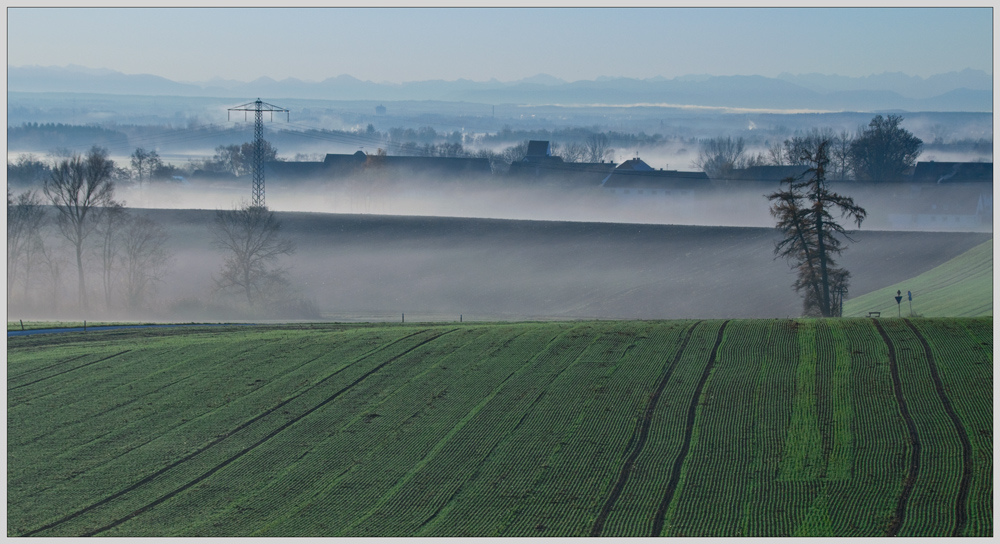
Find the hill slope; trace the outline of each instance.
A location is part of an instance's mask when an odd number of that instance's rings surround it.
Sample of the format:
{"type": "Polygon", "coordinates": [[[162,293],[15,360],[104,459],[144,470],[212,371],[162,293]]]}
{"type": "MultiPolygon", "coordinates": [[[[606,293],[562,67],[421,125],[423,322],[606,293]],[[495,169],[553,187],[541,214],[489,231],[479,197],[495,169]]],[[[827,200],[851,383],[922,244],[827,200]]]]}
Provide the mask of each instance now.
{"type": "Polygon", "coordinates": [[[992,529],[992,318],[949,320],[780,320],[402,325],[207,329],[163,329],[13,338],[8,340],[8,535],[55,536],[753,536],[989,536],[992,529]]]}
{"type": "Polygon", "coordinates": [[[880,311],[884,315],[895,315],[898,310],[894,298],[897,290],[903,292],[902,315],[908,315],[910,306],[905,293],[911,291],[913,298],[913,312],[923,317],[972,317],[993,315],[993,244],[990,240],[924,273],[894,285],[868,293],[855,299],[845,300],[843,316],[867,315],[869,311],[880,311]]]}

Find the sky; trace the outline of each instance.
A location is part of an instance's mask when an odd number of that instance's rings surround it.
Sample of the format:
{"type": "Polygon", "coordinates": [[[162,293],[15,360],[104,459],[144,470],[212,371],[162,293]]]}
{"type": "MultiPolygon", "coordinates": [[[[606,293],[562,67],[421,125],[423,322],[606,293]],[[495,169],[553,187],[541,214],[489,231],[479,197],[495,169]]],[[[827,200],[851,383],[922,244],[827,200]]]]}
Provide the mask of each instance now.
{"type": "Polygon", "coordinates": [[[7,66],[81,66],[110,69],[129,74],[152,74],[183,82],[202,82],[216,78],[250,81],[262,77],[318,81],[344,74],[376,82],[467,79],[513,81],[543,73],[569,81],[592,80],[598,77],[669,78],[690,74],[775,76],[782,72],[835,74],[856,77],[894,71],[922,77],[970,68],[993,73],[993,9],[988,7],[944,8],[730,8],[510,8],[318,8],[283,8],[7,7],[7,66]]]}

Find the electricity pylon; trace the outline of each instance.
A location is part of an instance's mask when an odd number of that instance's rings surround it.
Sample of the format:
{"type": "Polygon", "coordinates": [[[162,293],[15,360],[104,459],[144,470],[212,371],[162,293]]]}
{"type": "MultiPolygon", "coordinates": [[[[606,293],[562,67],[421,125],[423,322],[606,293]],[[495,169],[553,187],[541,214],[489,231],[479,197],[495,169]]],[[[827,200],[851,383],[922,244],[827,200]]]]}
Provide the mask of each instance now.
{"type": "Polygon", "coordinates": [[[273,112],[284,112],[288,114],[289,110],[263,102],[258,98],[255,102],[244,104],[233,108],[229,108],[228,112],[238,111],[255,112],[255,121],[253,157],[253,177],[251,205],[255,207],[265,207],[264,171],[263,167],[264,157],[264,145],[262,112],[270,112],[273,121],[273,112]]]}

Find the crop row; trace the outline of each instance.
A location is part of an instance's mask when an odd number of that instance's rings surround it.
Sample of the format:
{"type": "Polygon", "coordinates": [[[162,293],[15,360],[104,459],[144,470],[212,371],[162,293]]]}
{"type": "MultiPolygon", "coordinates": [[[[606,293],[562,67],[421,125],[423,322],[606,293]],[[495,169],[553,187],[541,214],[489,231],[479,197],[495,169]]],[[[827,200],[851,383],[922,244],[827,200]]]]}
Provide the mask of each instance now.
{"type": "MultiPolygon", "coordinates": [[[[89,453],[100,463],[53,487],[46,493],[66,496],[67,500],[54,504],[42,496],[34,506],[34,496],[29,493],[11,511],[34,524],[63,514],[64,519],[54,531],[79,534],[78,525],[88,526],[87,518],[105,519],[118,511],[126,512],[166,489],[171,489],[214,462],[211,460],[238,450],[247,442],[252,442],[286,420],[296,402],[308,401],[303,395],[317,389],[317,384],[341,377],[338,373],[345,370],[343,378],[349,380],[351,366],[366,367],[349,361],[329,372],[323,372],[322,362],[311,356],[304,358],[314,365],[267,365],[279,361],[282,353],[295,353],[294,347],[275,341],[273,356],[235,362],[225,359],[226,365],[204,365],[209,372],[223,377],[228,386],[213,390],[211,380],[204,381],[173,396],[164,397],[161,403],[150,405],[147,418],[127,425],[123,432],[131,447],[125,451],[107,457],[107,448],[82,448],[82,453],[89,453]],[[269,367],[286,371],[282,378],[256,388],[254,376],[265,376],[269,367]],[[146,424],[161,418],[171,420],[169,432],[147,435],[146,424]],[[248,389],[246,395],[230,397],[239,389],[248,389]]],[[[405,348],[405,343],[397,347],[390,339],[387,344],[365,347],[390,353],[405,348]]],[[[66,470],[75,469],[77,460],[71,457],[60,465],[66,470]]],[[[154,356],[147,366],[151,374],[158,370],[154,356]]],[[[87,435],[89,431],[85,424],[79,426],[81,433],[87,435]]],[[[196,367],[208,361],[195,360],[190,363],[196,367]]],[[[328,348],[340,343],[318,342],[328,348]]],[[[169,352],[169,344],[157,347],[169,352]]],[[[301,363],[293,354],[289,360],[301,363]]],[[[239,344],[247,339],[236,338],[239,344]]],[[[23,485],[31,486],[30,478],[23,485]]]]}
{"type": "MultiPolygon", "coordinates": [[[[165,493],[161,491],[153,500],[97,529],[96,534],[112,536],[123,534],[165,534],[168,527],[176,527],[176,520],[198,519],[200,513],[222,507],[232,499],[230,488],[247,484],[246,474],[266,473],[268,469],[289,462],[286,452],[293,448],[308,452],[313,442],[328,429],[328,415],[337,414],[347,417],[354,414],[353,407],[377,398],[393,387],[397,380],[404,380],[423,370],[416,362],[425,357],[436,359],[447,353],[451,342],[439,339],[455,331],[441,329],[436,331],[420,331],[417,337],[420,341],[392,355],[381,352],[361,365],[348,366],[341,379],[325,381],[308,390],[287,404],[270,423],[222,447],[215,447],[213,453],[187,471],[184,483],[165,493]]],[[[479,331],[465,330],[463,336],[474,336],[479,331]]]]}
{"type": "Polygon", "coordinates": [[[63,338],[47,348],[39,340],[15,339],[8,353],[8,534],[48,536],[503,536],[987,536],[992,534],[992,320],[803,320],[774,320],[406,325],[235,330],[212,334],[160,333],[63,338]]]}
{"type": "MultiPolygon", "coordinates": [[[[992,534],[992,456],[993,398],[992,331],[989,327],[991,320],[968,320],[959,325],[952,320],[911,320],[912,328],[928,344],[942,387],[942,392],[959,423],[952,425],[958,429],[960,442],[963,429],[969,449],[968,475],[963,478],[969,481],[965,501],[966,521],[964,527],[958,526],[959,536],[992,534]]],[[[953,450],[950,454],[957,457],[957,452],[953,450]]]]}

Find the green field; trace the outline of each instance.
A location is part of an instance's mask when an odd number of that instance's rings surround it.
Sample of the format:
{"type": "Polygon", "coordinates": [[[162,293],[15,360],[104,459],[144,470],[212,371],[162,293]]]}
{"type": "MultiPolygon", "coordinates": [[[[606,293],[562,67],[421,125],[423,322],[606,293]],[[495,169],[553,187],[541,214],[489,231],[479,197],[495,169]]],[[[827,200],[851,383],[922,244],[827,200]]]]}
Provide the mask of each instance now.
{"type": "Polygon", "coordinates": [[[993,309],[993,268],[992,239],[916,277],[844,302],[843,316],[867,316],[869,311],[879,311],[883,316],[910,315],[910,303],[905,295],[907,291],[913,292],[912,308],[913,314],[925,317],[968,317],[991,316],[993,309]],[[902,292],[903,299],[899,309],[894,299],[897,290],[902,292]]]}
{"type": "Polygon", "coordinates": [[[992,536],[992,318],[963,319],[626,321],[482,324],[304,325],[281,327],[148,329],[8,338],[8,536],[725,536],[992,536]]]}

